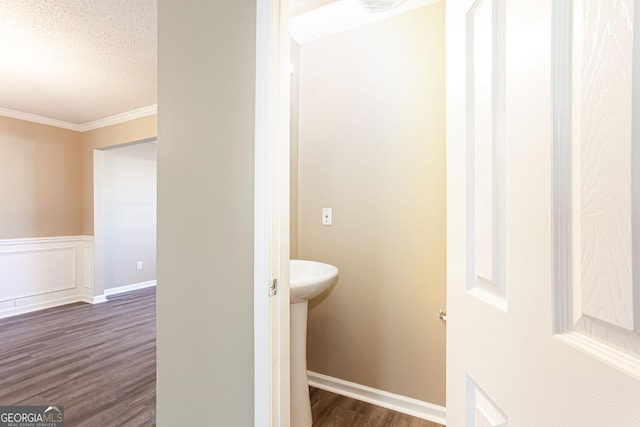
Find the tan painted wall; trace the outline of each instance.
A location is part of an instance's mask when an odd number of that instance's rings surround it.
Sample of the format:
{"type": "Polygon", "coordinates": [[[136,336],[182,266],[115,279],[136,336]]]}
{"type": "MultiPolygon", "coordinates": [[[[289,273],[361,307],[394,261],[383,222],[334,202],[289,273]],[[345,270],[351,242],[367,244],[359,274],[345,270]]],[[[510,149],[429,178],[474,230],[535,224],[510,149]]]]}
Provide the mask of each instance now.
{"type": "Polygon", "coordinates": [[[405,14],[303,45],[300,49],[299,200],[299,258],[329,262],[340,268],[339,282],[327,293],[311,302],[308,325],[308,368],[316,372],[440,405],[445,405],[445,324],[438,319],[438,310],[445,307],[445,142],[444,5],[444,1],[405,14]],[[333,207],[333,226],[321,226],[322,207],[333,207]]]}
{"type": "Polygon", "coordinates": [[[254,425],[253,271],[254,257],[254,198],[256,26],[256,1],[219,2],[158,0],[159,56],[158,189],[157,386],[157,423],[159,427],[201,425],[250,427],[254,425]]]}
{"type": "Polygon", "coordinates": [[[293,40],[291,40],[291,55],[290,62],[294,67],[294,71],[291,76],[290,99],[290,198],[290,258],[295,260],[298,256],[298,143],[299,115],[299,82],[300,78],[299,61],[299,54],[300,46],[293,40]]]}
{"type": "Polygon", "coordinates": [[[82,134],[82,156],[81,160],[82,170],[81,192],[83,225],[82,223],[82,234],[89,235],[94,235],[94,218],[93,211],[94,207],[93,190],[93,150],[96,149],[137,141],[157,136],[157,115],[152,115],[122,123],[86,132],[82,134]]]}
{"type": "Polygon", "coordinates": [[[157,119],[155,115],[83,133],[6,117],[0,117],[0,183],[0,199],[2,203],[0,210],[0,239],[15,238],[81,235],[93,235],[93,149],[100,148],[155,137],[157,119]]]}
{"type": "Polygon", "coordinates": [[[0,118],[0,239],[36,237],[45,237],[79,235],[83,233],[81,202],[81,133],[5,117],[0,118]]]}

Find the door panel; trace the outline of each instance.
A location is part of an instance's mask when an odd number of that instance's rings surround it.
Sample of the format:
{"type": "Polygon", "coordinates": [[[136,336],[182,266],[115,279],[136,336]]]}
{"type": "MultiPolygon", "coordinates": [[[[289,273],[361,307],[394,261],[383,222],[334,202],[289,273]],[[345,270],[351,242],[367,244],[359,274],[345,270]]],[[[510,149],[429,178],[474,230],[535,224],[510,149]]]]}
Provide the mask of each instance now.
{"type": "Polygon", "coordinates": [[[504,120],[504,0],[478,0],[470,7],[466,24],[468,37],[466,43],[467,60],[466,69],[468,112],[466,119],[467,132],[468,204],[469,241],[467,245],[469,252],[467,288],[477,298],[502,310],[507,309],[505,270],[505,232],[504,120]]]}
{"type": "Polygon", "coordinates": [[[571,18],[576,24],[573,40],[575,59],[571,77],[575,81],[572,110],[576,122],[573,135],[575,175],[573,183],[575,220],[574,252],[579,266],[575,272],[576,282],[580,282],[580,301],[583,315],[628,330],[634,330],[632,286],[631,233],[631,143],[632,123],[631,118],[632,96],[633,2],[592,1],[576,1],[576,10],[571,18]]]}
{"type": "Polygon", "coordinates": [[[567,296],[556,300],[557,332],[566,340],[606,362],[640,379],[640,349],[637,270],[637,254],[638,213],[637,209],[639,168],[634,156],[633,133],[638,120],[634,120],[633,73],[637,71],[633,27],[638,13],[633,2],[583,1],[574,1],[574,7],[562,12],[559,23],[572,28],[571,37],[558,48],[557,55],[573,57],[573,61],[562,64],[568,70],[558,70],[558,80],[572,89],[571,98],[564,92],[558,97],[567,97],[562,115],[572,118],[569,129],[553,142],[569,155],[557,159],[555,194],[559,216],[558,239],[567,239],[558,243],[557,254],[568,262],[556,265],[556,293],[567,296]],[[571,196],[561,200],[568,192],[571,196]]]}
{"type": "Polygon", "coordinates": [[[470,377],[467,377],[467,420],[466,424],[471,426],[488,427],[505,427],[509,424],[506,416],[503,412],[470,377]]]}
{"type": "Polygon", "coordinates": [[[634,30],[640,11],[633,1],[448,0],[447,5],[447,112],[448,262],[447,413],[449,426],[640,426],[640,287],[638,283],[639,256],[640,156],[637,143],[639,98],[640,48],[634,30]]]}

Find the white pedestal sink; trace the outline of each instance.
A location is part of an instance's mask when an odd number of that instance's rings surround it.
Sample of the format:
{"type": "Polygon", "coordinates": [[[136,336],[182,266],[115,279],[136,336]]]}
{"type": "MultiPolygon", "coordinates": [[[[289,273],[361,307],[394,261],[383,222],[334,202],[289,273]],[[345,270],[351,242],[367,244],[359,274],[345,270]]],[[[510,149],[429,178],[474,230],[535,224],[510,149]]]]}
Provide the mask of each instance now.
{"type": "Polygon", "coordinates": [[[299,260],[290,260],[290,341],[291,353],[290,357],[291,371],[291,427],[311,427],[312,421],[309,391],[307,378],[306,344],[308,301],[324,292],[335,280],[338,274],[337,267],[327,264],[313,261],[299,260]]]}

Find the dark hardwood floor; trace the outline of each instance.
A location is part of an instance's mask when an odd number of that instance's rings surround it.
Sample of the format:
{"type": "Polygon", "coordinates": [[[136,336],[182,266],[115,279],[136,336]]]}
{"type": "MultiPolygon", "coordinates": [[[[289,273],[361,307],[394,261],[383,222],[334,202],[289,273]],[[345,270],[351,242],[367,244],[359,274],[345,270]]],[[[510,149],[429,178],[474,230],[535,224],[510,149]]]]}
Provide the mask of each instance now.
{"type": "Polygon", "coordinates": [[[105,427],[110,426],[155,426],[155,380],[156,370],[155,287],[111,297],[107,303],[92,305],[79,303],[22,315],[0,320],[0,405],[64,405],[65,426],[105,427]]]}
{"type": "Polygon", "coordinates": [[[442,425],[383,408],[323,390],[311,387],[310,391],[313,423],[313,427],[386,427],[444,427],[442,425]]]}
{"type": "MultiPolygon", "coordinates": [[[[156,373],[155,287],[110,297],[107,303],[94,305],[78,303],[8,318],[0,320],[0,406],[25,405],[64,405],[66,427],[154,426],[156,409],[155,377],[156,373]]],[[[315,427],[379,426],[394,427],[441,427],[440,425],[321,390],[311,388],[311,400],[315,427]]]]}

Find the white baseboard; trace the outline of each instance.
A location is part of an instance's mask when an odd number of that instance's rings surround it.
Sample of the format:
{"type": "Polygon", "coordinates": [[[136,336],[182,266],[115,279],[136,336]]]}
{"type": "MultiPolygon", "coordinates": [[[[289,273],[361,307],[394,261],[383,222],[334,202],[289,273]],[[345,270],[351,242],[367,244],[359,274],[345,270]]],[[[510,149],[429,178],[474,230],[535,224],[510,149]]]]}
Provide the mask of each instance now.
{"type": "Polygon", "coordinates": [[[446,425],[446,408],[441,406],[377,389],[309,371],[307,371],[308,381],[311,386],[355,399],[433,422],[446,425]]]}
{"type": "Polygon", "coordinates": [[[105,295],[101,295],[97,296],[85,296],[81,297],[80,301],[83,302],[91,304],[97,304],[107,302],[107,299],[105,295]]]}
{"type": "Polygon", "coordinates": [[[156,280],[152,280],[150,281],[142,282],[113,288],[109,288],[104,290],[104,296],[106,297],[135,290],[156,286],[156,280]]]}
{"type": "Polygon", "coordinates": [[[0,319],[18,315],[60,306],[80,302],[82,301],[76,295],[71,297],[59,298],[17,307],[11,307],[0,311],[0,319]]]}
{"type": "Polygon", "coordinates": [[[106,289],[103,295],[95,296],[86,295],[80,296],[73,296],[48,300],[23,306],[0,309],[0,319],[13,316],[32,312],[60,306],[80,302],[95,304],[103,303],[108,301],[107,296],[113,295],[149,287],[156,286],[156,280],[152,281],[144,282],[110,289],[106,289]]]}

